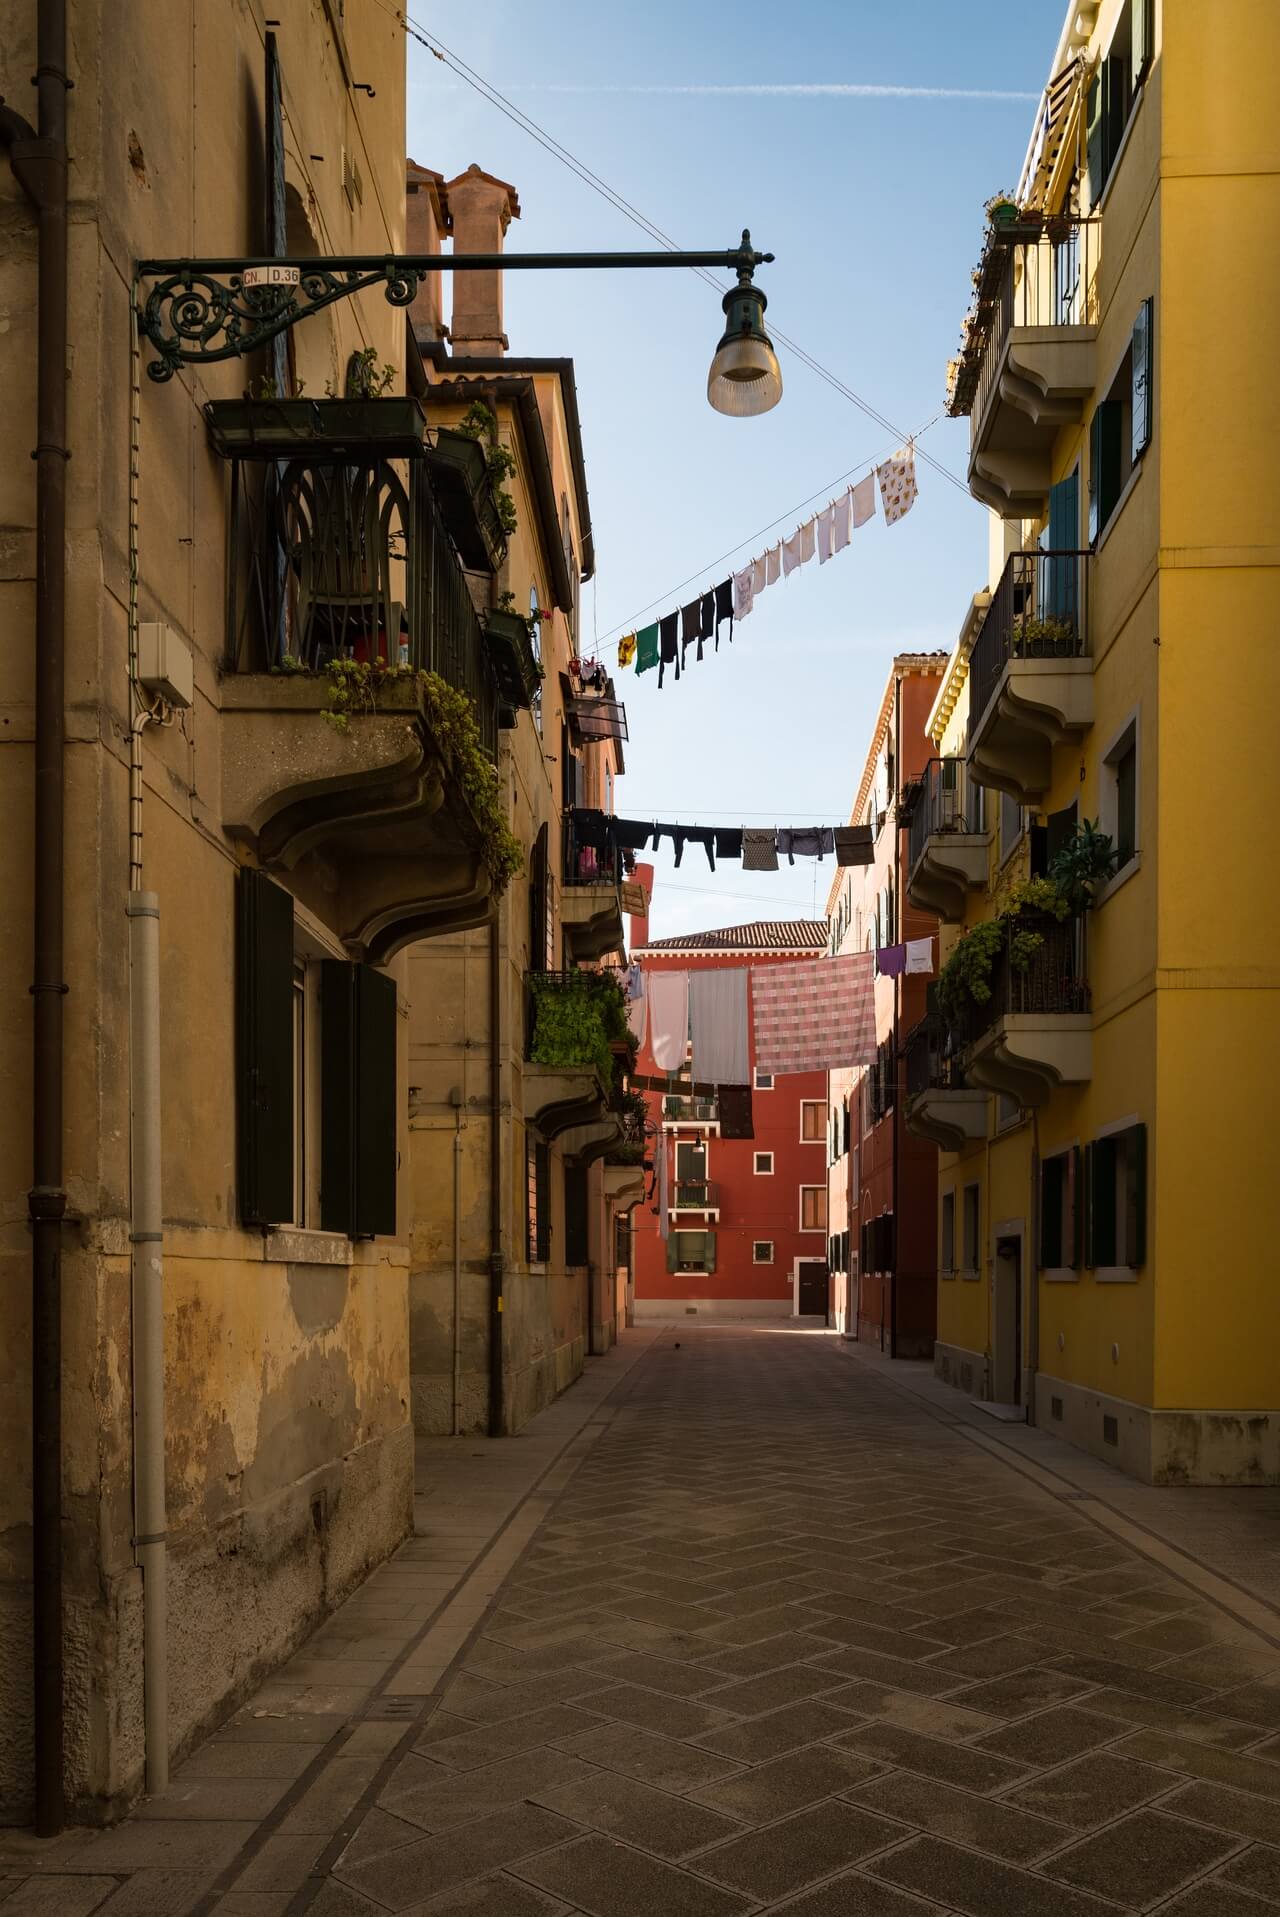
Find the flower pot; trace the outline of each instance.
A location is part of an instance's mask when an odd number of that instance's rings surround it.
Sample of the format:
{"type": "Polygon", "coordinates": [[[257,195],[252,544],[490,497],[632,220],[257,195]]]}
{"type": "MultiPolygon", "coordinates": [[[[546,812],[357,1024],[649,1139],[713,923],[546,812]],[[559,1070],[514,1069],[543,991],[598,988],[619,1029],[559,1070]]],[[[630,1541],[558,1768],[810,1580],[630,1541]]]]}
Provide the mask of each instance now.
{"type": "Polygon", "coordinates": [[[398,457],[420,452],[425,434],[425,416],[418,400],[408,397],[311,399],[313,398],[212,400],[204,404],[210,447],[221,456],[269,460],[309,458],[315,461],[398,457]]]}
{"type": "Polygon", "coordinates": [[[491,483],[484,446],[475,437],[447,428],[439,428],[426,456],[437,506],[465,567],[496,572],[505,560],[508,544],[491,483]]]}
{"type": "Polygon", "coordinates": [[[518,709],[530,709],[541,681],[541,672],[531,645],[527,620],[516,613],[491,611],[485,615],[484,642],[501,700],[518,709]]]}

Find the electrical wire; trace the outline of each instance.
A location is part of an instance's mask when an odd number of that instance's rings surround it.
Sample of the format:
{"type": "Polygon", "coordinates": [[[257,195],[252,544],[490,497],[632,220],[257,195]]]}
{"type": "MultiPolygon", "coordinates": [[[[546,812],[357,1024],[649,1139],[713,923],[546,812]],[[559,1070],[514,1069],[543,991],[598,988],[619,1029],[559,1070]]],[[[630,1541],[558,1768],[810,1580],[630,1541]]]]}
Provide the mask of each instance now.
{"type": "MultiPolygon", "coordinates": [[[[400,22],[403,30],[558,160],[630,221],[668,251],[681,251],[679,244],[519,108],[450,49],[431,31],[385,0],[377,1],[400,22]]],[[[792,338],[771,324],[770,338],[782,344],[806,366],[903,445],[909,436],[792,338]]],[[[967,498],[971,497],[966,483],[925,451],[919,457],[967,498]]],[[[706,268],[690,268],[721,295],[727,289],[706,268]]]]}

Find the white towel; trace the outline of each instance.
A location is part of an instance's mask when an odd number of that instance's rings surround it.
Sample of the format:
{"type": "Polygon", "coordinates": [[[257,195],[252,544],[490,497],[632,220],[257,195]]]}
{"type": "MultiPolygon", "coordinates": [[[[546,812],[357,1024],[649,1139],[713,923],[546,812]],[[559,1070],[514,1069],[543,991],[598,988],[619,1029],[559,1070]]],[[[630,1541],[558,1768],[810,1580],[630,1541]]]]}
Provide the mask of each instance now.
{"type": "Polygon", "coordinates": [[[852,524],[855,530],[863,525],[875,514],[875,474],[871,473],[849,490],[852,508],[852,524]]]}
{"type": "Polygon", "coordinates": [[[789,576],[801,563],[801,532],[797,531],[791,538],[782,542],[782,568],[784,576],[789,576]]]}
{"type": "Polygon", "coordinates": [[[733,586],[734,615],[736,619],[744,618],[752,611],[754,591],[753,578],[754,565],[749,565],[734,575],[733,586]]]}
{"type": "Polygon", "coordinates": [[[753,596],[764,591],[768,582],[767,573],[766,559],[762,557],[754,560],[752,566],[752,592],[753,596]]]}
{"type": "Polygon", "coordinates": [[[685,1063],[688,1038],[688,998],[689,976],[687,971],[652,971],[647,980],[651,1050],[656,1070],[669,1073],[681,1070],[685,1063]]]}
{"type": "Polygon", "coordinates": [[[909,511],[917,496],[913,444],[907,446],[877,468],[884,514],[886,524],[892,524],[909,511]]]}
{"type": "Polygon", "coordinates": [[[819,563],[826,563],[831,556],[834,513],[834,507],[830,506],[817,516],[816,525],[816,535],[819,563]]]}
{"type": "Polygon", "coordinates": [[[906,942],[906,959],[905,970],[908,975],[915,974],[933,975],[934,969],[933,954],[934,940],[930,937],[906,942]]]}
{"type": "Polygon", "coordinates": [[[643,1048],[647,1031],[647,1014],[648,1008],[646,983],[643,973],[633,966],[638,975],[638,991],[628,998],[627,1013],[629,1028],[636,1042],[637,1048],[643,1048]]]}
{"type": "Polygon", "coordinates": [[[746,967],[693,972],[689,981],[693,1078],[718,1083],[747,1085],[750,1081],[749,1060],[747,971],[746,967]]]}
{"type": "Polygon", "coordinates": [[[815,535],[815,520],[811,518],[800,530],[800,563],[806,563],[814,557],[816,540],[815,535]]]}
{"type": "Polygon", "coordinates": [[[780,542],[772,548],[765,554],[766,576],[766,584],[771,585],[778,582],[781,575],[782,547],[780,542]]]}
{"type": "Polygon", "coordinates": [[[835,505],[833,509],[833,534],[832,547],[833,553],[844,549],[849,543],[851,532],[851,494],[847,491],[835,505]]]}

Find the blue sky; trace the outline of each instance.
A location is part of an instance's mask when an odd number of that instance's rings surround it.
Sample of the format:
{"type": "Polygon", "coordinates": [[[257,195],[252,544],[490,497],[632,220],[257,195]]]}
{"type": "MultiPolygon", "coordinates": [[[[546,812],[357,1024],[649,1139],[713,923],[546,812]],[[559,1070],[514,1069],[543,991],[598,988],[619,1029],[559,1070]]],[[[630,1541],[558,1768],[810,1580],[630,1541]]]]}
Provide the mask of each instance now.
{"type": "MultiPolygon", "coordinates": [[[[938,414],[980,244],[985,198],[1015,183],[1064,12],[1061,0],[897,0],[822,0],[794,14],[765,4],[602,6],[598,0],[491,0],[483,9],[436,12],[422,2],[410,15],[685,248],[732,247],[744,224],[777,261],[759,272],[773,321],[897,426],[914,432],[938,414]],[[1016,99],[664,91],[676,88],[836,84],[985,90],[1034,96],[1016,99]]],[[[610,658],[618,633],[687,599],[748,559],[826,502],[832,480],[893,450],[895,438],[785,352],[783,402],[760,420],[725,420],[705,403],[706,370],[723,322],[716,294],[691,272],[507,275],[506,325],[513,353],[574,357],[596,542],[597,578],[584,588],[582,651],[610,658]]],[[[707,824],[837,823],[846,817],[893,652],[949,648],[986,565],[985,513],[924,464],[915,509],[893,528],[876,517],[830,565],[813,562],[765,594],[733,643],[658,692],[655,675],[618,674],[631,730],[621,812],[707,824]]],[[[633,225],[420,46],[409,42],[408,149],[414,159],[451,176],[473,162],[517,185],[523,212],[508,234],[509,250],[631,250],[648,244],[633,225]]],[[[669,842],[660,851],[651,927],[658,936],[767,916],[822,915],[833,864],[802,861],[772,877],[722,863],[713,877],[696,847],[675,872],[669,842]]],[[[942,418],[920,444],[963,480],[969,427],[942,418]]]]}

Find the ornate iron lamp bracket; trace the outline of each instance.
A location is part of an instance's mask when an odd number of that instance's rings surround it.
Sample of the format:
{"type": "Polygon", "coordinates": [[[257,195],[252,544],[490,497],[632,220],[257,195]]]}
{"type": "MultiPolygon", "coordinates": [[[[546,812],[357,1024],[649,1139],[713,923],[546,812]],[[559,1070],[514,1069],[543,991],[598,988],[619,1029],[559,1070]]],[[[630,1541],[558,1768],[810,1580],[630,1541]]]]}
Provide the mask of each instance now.
{"type": "Polygon", "coordinates": [[[183,363],[208,364],[249,354],[314,313],[365,289],[381,285],[390,304],[404,308],[413,303],[424,274],[463,271],[699,267],[730,268],[748,281],[756,266],[773,260],[773,254],[754,251],[745,229],[740,247],[724,252],[359,256],[293,260],[274,258],[142,261],[137,266],[139,328],[156,351],[146,370],[154,382],[168,381],[183,363]]]}

